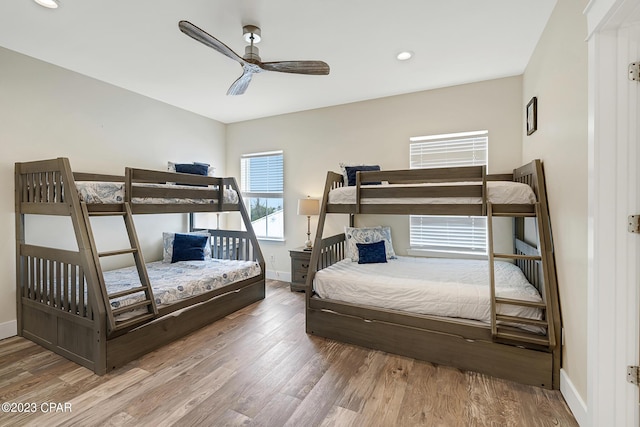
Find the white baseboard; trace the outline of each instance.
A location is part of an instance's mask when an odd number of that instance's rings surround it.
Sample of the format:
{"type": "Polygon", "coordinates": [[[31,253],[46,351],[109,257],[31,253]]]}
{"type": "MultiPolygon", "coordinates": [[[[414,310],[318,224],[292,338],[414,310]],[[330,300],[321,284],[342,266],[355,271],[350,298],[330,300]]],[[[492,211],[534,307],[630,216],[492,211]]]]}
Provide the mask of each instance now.
{"type": "Polygon", "coordinates": [[[0,340],[3,339],[15,336],[17,335],[17,322],[18,321],[15,320],[7,322],[3,323],[0,323],[0,340]]]}
{"type": "Polygon", "coordinates": [[[265,275],[267,279],[277,280],[286,282],[290,282],[291,280],[291,274],[290,272],[278,271],[274,271],[267,268],[266,270],[266,274],[265,275]]]}
{"type": "Polygon", "coordinates": [[[580,426],[584,427],[588,426],[587,405],[577,391],[575,387],[563,368],[560,371],[560,390],[566,402],[580,426]]]}

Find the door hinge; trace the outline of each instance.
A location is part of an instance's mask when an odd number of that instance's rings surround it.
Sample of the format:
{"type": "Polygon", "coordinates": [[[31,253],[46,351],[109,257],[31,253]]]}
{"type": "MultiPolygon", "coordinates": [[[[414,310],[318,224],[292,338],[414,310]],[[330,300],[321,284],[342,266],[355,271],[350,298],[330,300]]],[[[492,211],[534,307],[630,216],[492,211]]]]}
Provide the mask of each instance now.
{"type": "Polygon", "coordinates": [[[628,218],[628,231],[631,233],[640,233],[640,215],[629,215],[628,218]]]}
{"type": "Polygon", "coordinates": [[[640,62],[633,62],[635,63],[630,63],[628,67],[628,76],[629,80],[635,81],[639,81],[640,79],[640,62]]]}
{"type": "Polygon", "coordinates": [[[627,369],[627,382],[637,385],[640,383],[640,367],[636,366],[628,366],[627,369]]]}

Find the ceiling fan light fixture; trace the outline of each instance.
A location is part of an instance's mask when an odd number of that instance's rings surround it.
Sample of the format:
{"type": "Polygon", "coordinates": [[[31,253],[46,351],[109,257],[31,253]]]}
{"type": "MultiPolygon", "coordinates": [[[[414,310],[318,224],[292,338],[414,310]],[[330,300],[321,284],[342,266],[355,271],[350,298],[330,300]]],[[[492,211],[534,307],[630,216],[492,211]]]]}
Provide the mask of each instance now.
{"type": "Polygon", "coordinates": [[[409,51],[405,51],[401,52],[396,55],[396,59],[400,61],[406,61],[412,58],[413,54],[413,52],[409,51]]]}
{"type": "Polygon", "coordinates": [[[44,7],[52,9],[55,9],[59,7],[59,1],[57,0],[34,0],[36,3],[44,7]]]}
{"type": "Polygon", "coordinates": [[[244,25],[243,28],[243,35],[244,39],[247,43],[251,43],[258,44],[261,40],[261,31],[259,27],[252,25],[244,25]]]}

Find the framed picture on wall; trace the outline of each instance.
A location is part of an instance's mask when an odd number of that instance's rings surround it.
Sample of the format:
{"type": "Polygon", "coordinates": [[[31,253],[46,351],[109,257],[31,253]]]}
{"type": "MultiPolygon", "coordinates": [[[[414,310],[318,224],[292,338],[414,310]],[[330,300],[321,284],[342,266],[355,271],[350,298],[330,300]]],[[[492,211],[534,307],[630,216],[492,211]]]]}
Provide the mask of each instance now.
{"type": "Polygon", "coordinates": [[[527,135],[530,135],[537,130],[537,98],[533,97],[529,102],[526,107],[526,123],[527,135]]]}

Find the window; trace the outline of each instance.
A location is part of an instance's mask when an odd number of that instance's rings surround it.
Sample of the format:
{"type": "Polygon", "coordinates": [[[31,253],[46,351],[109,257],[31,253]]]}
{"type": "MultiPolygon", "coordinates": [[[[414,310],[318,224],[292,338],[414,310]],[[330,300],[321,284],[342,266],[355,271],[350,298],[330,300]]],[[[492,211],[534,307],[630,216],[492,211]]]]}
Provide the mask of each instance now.
{"type": "Polygon", "coordinates": [[[243,199],[248,210],[253,228],[258,238],[280,240],[284,239],[283,181],[283,151],[258,153],[243,155],[241,159],[241,188],[243,199]]]}
{"type": "MultiPolygon", "coordinates": [[[[486,217],[440,216],[421,216],[411,215],[410,220],[410,243],[411,249],[416,249],[450,253],[454,252],[459,253],[486,254],[487,248],[487,234],[486,217]]],[[[427,136],[410,138],[410,168],[426,168],[487,165],[488,131],[483,131],[427,136]]]]}

